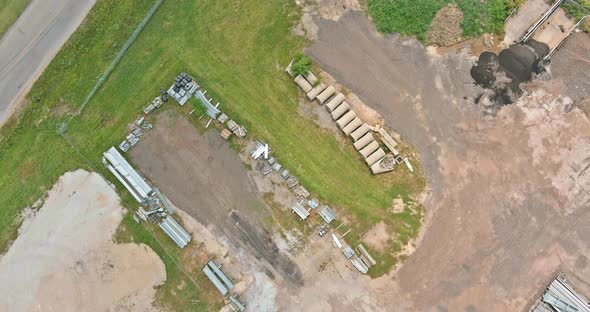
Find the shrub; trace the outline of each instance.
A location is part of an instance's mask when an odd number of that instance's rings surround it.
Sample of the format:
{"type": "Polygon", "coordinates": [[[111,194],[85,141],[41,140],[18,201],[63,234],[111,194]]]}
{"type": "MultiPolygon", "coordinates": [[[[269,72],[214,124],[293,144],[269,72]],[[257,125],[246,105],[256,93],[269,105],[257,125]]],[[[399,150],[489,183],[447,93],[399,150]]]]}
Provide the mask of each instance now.
{"type": "Polygon", "coordinates": [[[304,54],[303,53],[299,53],[295,55],[291,70],[295,76],[300,75],[304,75],[308,73],[311,69],[312,63],[311,59],[304,54]]]}

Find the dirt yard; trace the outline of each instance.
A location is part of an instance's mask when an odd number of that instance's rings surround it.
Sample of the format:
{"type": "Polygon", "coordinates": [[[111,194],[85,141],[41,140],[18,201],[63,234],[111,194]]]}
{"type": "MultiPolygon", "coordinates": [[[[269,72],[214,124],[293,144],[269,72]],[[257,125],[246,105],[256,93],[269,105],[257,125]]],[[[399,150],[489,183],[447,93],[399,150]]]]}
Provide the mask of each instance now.
{"type": "Polygon", "coordinates": [[[264,230],[261,221],[270,216],[265,204],[260,198],[254,182],[236,152],[230,149],[227,143],[219,135],[218,131],[209,131],[201,136],[187,119],[174,113],[170,114],[164,113],[159,116],[155,127],[130,153],[131,158],[145,176],[154,182],[170,200],[206,227],[210,228],[217,235],[226,237],[235,250],[244,250],[262,262],[262,266],[268,266],[268,275],[286,280],[287,284],[302,285],[299,268],[287,256],[280,252],[270,233],[264,230]]]}
{"type": "Polygon", "coordinates": [[[250,311],[328,311],[348,307],[356,307],[369,311],[384,311],[370,292],[374,287],[370,278],[360,276],[339,250],[333,247],[330,238],[317,236],[314,230],[308,233],[306,242],[299,241],[301,236],[286,233],[284,237],[278,234],[275,227],[266,230],[271,211],[261,197],[263,193],[274,192],[274,198],[284,206],[280,217],[298,222],[295,215],[286,208],[287,204],[294,202],[295,197],[277,184],[279,180],[267,177],[263,178],[259,172],[248,170],[240,156],[220,137],[217,130],[212,129],[201,135],[184,117],[173,111],[160,114],[154,127],[131,152],[132,161],[179,209],[184,224],[192,234],[197,245],[202,245],[208,254],[222,262],[239,284],[240,293],[247,303],[250,311]]]}
{"type": "Polygon", "coordinates": [[[123,211],[116,193],[101,176],[78,169],[61,177],[49,194],[44,204],[37,213],[24,221],[17,239],[0,261],[0,311],[151,311],[155,287],[162,284],[166,278],[165,266],[158,256],[145,245],[127,244],[114,244],[112,236],[122,219],[123,211]]]}
{"type": "MultiPolygon", "coordinates": [[[[427,211],[426,223],[421,242],[415,252],[398,271],[367,284],[378,308],[397,307],[394,311],[523,311],[559,269],[571,272],[590,283],[590,269],[588,263],[590,227],[586,226],[590,220],[589,199],[590,177],[587,171],[590,166],[590,123],[582,111],[573,108],[566,81],[532,82],[519,102],[502,109],[496,117],[484,117],[481,108],[474,105],[474,98],[482,91],[475,87],[468,72],[475,58],[466,51],[440,55],[434,49],[422,47],[417,41],[392,36],[384,37],[376,33],[364,14],[354,11],[344,15],[337,21],[315,18],[319,38],[308,51],[318,64],[378,112],[405,140],[419,149],[432,191],[424,204],[427,211]]],[[[565,62],[572,66],[584,64],[570,57],[572,51],[555,54],[553,62],[565,62]]],[[[590,67],[581,70],[587,73],[590,67]]]]}

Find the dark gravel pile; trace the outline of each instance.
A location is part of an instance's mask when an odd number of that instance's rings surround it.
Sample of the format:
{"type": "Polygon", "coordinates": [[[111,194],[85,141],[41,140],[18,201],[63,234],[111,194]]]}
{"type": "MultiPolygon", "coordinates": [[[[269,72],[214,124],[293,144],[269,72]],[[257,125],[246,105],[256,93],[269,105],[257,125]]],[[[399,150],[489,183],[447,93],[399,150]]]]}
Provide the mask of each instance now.
{"type": "Polygon", "coordinates": [[[515,44],[506,49],[502,50],[498,55],[492,52],[487,51],[482,53],[477,62],[471,69],[471,75],[477,84],[483,87],[494,91],[490,98],[496,105],[504,105],[512,103],[515,96],[517,97],[522,93],[520,89],[520,83],[530,81],[534,74],[543,71],[542,59],[549,51],[549,47],[545,44],[534,40],[530,40],[525,44],[515,44]],[[497,79],[501,76],[506,77],[506,79],[497,79]]]}

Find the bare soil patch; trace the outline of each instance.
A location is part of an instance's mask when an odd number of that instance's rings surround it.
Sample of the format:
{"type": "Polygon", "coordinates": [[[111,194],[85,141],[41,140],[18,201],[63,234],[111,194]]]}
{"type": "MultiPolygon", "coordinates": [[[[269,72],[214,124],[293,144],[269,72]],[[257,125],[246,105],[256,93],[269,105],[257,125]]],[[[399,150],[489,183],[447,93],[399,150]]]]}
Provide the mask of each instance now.
{"type": "Polygon", "coordinates": [[[206,227],[211,229],[215,235],[225,236],[235,252],[242,249],[258,260],[262,267],[268,268],[273,278],[282,279],[294,286],[300,286],[302,282],[299,269],[285,254],[280,251],[272,235],[264,226],[263,221],[270,217],[270,211],[262,199],[260,193],[237,153],[229,148],[229,144],[221,138],[217,131],[208,131],[201,135],[185,117],[172,111],[158,115],[155,126],[130,153],[133,163],[177,205],[206,227]]]}
{"type": "Polygon", "coordinates": [[[550,67],[550,71],[553,78],[562,81],[566,89],[565,93],[574,101],[574,105],[584,111],[590,117],[590,97],[587,96],[590,94],[590,71],[588,68],[590,65],[590,33],[574,33],[567,39],[563,45],[554,55],[551,60],[550,67]]]}
{"type": "Polygon", "coordinates": [[[385,251],[388,246],[388,242],[391,238],[391,230],[387,228],[387,225],[381,221],[373,226],[363,237],[363,241],[376,250],[381,252],[385,251]]]}
{"type": "Polygon", "coordinates": [[[121,220],[123,211],[116,193],[100,175],[79,170],[63,175],[50,192],[45,203],[36,214],[24,223],[17,239],[0,261],[0,311],[30,311],[35,310],[58,311],[151,311],[155,287],[163,283],[166,277],[164,264],[152,250],[144,245],[113,243],[112,236],[121,220]]]}

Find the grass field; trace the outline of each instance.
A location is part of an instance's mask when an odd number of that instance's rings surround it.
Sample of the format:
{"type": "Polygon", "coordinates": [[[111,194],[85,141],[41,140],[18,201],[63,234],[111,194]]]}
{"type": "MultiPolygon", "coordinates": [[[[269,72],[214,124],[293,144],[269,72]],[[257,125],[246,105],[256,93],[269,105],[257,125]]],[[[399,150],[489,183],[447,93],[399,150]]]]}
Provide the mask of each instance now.
{"type": "Polygon", "coordinates": [[[368,9],[378,29],[384,33],[398,33],[409,36],[413,36],[422,41],[426,32],[429,28],[432,20],[440,8],[450,3],[456,3],[463,12],[464,16],[461,26],[464,38],[475,37],[487,32],[492,33],[500,34],[502,31],[504,20],[515,6],[517,6],[520,0],[513,0],[509,1],[503,0],[431,0],[413,1],[415,0],[368,0],[368,9]]]}
{"type": "MultiPolygon", "coordinates": [[[[158,92],[160,88],[169,86],[176,74],[182,71],[191,73],[229,115],[247,126],[250,136],[263,139],[273,146],[277,158],[296,175],[309,190],[347,214],[359,233],[366,231],[371,225],[383,219],[401,233],[417,233],[420,214],[391,214],[388,209],[397,195],[408,198],[423,186],[423,181],[410,179],[403,171],[387,177],[373,177],[351,146],[338,144],[331,132],[323,131],[311,121],[297,114],[297,87],[288,79],[283,69],[294,54],[302,49],[305,42],[291,34],[290,28],[299,18],[299,11],[291,1],[238,1],[230,0],[208,1],[165,1],[118,66],[80,116],[72,120],[67,135],[90,163],[90,168],[57,133],[59,126],[80,104],[153,2],[145,0],[102,0],[97,2],[87,19],[47,68],[28,96],[31,103],[17,120],[11,120],[0,132],[0,208],[0,249],[4,249],[16,234],[18,215],[22,208],[33,203],[66,171],[81,167],[99,171],[112,180],[100,163],[100,154],[109,147],[119,143],[124,136],[126,127],[158,92]]],[[[123,225],[135,241],[144,241],[157,251],[161,248],[148,238],[146,230],[133,225],[127,218],[123,225]]],[[[159,295],[178,280],[180,274],[169,274],[169,283],[159,289],[159,295]]],[[[163,256],[168,271],[175,272],[175,267],[163,256]]],[[[382,258],[392,264],[395,260],[392,255],[386,254],[382,258]]],[[[128,208],[135,208],[131,201],[127,201],[128,208]]],[[[166,305],[167,296],[162,296],[162,304],[166,305]]]]}
{"type": "Polygon", "coordinates": [[[5,33],[14,23],[26,8],[31,0],[0,0],[0,40],[4,35],[5,33]]]}

